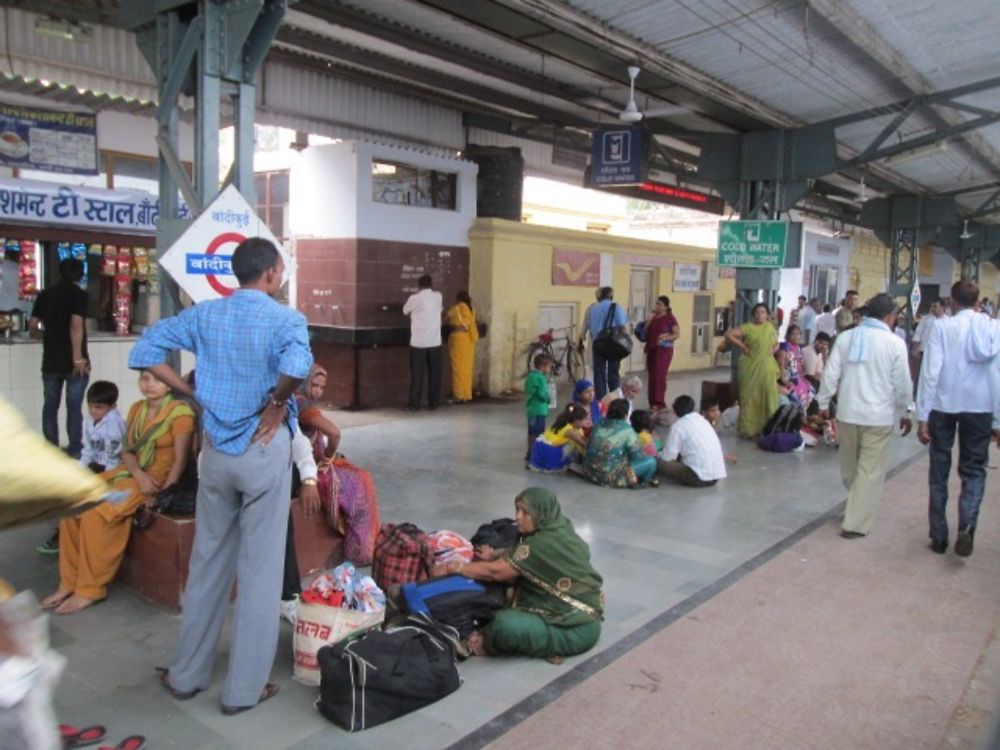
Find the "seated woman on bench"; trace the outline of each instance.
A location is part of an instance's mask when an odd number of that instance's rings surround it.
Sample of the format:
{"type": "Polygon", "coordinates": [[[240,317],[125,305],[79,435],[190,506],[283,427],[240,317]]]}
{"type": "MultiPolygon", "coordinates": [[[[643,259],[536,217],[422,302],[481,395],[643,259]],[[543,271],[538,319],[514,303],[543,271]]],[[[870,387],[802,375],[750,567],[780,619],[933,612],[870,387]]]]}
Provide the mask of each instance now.
{"type": "Polygon", "coordinates": [[[177,483],[190,457],[195,421],[193,409],[184,401],[172,397],[169,387],[147,370],[143,370],[139,378],[139,388],[144,398],[132,405],[128,413],[121,465],[99,475],[116,490],[129,493],[127,499],[118,504],[104,503],[76,517],[60,520],[59,588],[43,600],[42,605],[58,614],[74,614],[106,598],[108,585],[115,576],[123,558],[132,527],[131,519],[140,506],[152,507],[158,494],[177,483]]]}

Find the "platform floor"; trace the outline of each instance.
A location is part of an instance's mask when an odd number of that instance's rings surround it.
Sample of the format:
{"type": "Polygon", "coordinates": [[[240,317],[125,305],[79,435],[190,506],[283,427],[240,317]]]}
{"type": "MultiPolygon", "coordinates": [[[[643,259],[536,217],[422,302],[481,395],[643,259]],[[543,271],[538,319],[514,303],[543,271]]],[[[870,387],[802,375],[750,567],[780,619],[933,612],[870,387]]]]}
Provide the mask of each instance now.
{"type": "MultiPolygon", "coordinates": [[[[381,727],[350,736],[314,711],[315,691],[291,681],[291,628],[284,625],[274,675],[283,688],[276,698],[239,717],[223,717],[217,707],[226,646],[223,642],[213,688],[184,704],[171,700],[157,683],[152,667],[168,662],[180,620],[115,587],[107,601],[75,617],[52,619],[53,643],[70,660],[57,694],[59,718],[74,725],[105,724],[112,740],[136,733],[147,735],[150,747],[183,750],[365,748],[525,747],[529,746],[727,748],[937,748],[961,706],[972,674],[1000,619],[1000,601],[995,582],[1000,563],[1000,514],[993,514],[998,489],[991,471],[975,555],[966,561],[926,550],[926,463],[914,437],[892,441],[893,476],[873,536],[850,542],[837,536],[836,515],[844,497],[836,451],[826,447],[777,456],[731,437],[724,446],[739,458],[728,479],[711,489],[604,490],[571,476],[540,476],[523,470],[524,416],[519,401],[443,407],[436,412],[373,412],[342,414],[345,454],[375,474],[383,519],[471,533],[480,522],[511,514],[514,494],[533,483],[550,487],[591,547],[595,565],[605,577],[608,604],[603,635],[594,651],[558,666],[524,659],[472,659],[462,664],[463,688],[440,703],[381,727]]],[[[50,530],[44,524],[2,534],[0,576],[44,594],[56,584],[57,562],[33,551],[50,530]]],[[[697,398],[702,373],[672,378],[668,398],[687,392],[697,398]]]]}

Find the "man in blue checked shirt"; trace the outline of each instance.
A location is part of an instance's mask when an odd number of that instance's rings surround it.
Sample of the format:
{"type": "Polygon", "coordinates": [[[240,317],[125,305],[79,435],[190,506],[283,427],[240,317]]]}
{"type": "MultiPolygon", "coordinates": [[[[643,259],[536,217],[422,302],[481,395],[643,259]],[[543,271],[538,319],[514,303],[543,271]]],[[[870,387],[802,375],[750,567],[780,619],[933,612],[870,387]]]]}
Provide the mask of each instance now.
{"type": "Polygon", "coordinates": [[[227,680],[222,692],[222,713],[237,714],[276,694],[279,686],[268,681],[277,646],[280,598],[291,479],[291,440],[297,426],[293,392],[306,376],[312,363],[305,317],[273,300],[281,285],[285,265],[273,243],[253,237],[239,244],[232,257],[232,269],[241,287],[231,297],[198,304],[147,329],[130,354],[129,367],[149,370],[181,395],[193,396],[203,409],[204,445],[200,462],[196,531],[184,599],[180,637],[174,660],[160,680],[176,699],[189,699],[209,686],[215,651],[234,577],[238,583],[227,680]],[[182,349],[196,354],[197,384],[195,393],[166,361],[169,352],[182,349]]]}

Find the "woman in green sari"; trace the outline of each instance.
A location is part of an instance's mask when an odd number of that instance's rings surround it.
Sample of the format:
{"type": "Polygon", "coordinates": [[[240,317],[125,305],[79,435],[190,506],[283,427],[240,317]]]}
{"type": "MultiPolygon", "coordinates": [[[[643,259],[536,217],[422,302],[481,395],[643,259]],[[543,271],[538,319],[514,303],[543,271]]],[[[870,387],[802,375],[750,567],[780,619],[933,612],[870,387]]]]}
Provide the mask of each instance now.
{"type": "Polygon", "coordinates": [[[780,374],[774,354],[778,346],[777,331],[769,319],[769,310],[766,304],[759,303],[752,309],[752,321],[726,333],[726,340],[742,352],[738,365],[740,411],[737,431],[742,437],[755,438],[759,436],[768,420],[778,408],[777,380],[780,374]]]}
{"type": "Polygon", "coordinates": [[[515,500],[515,518],[521,537],[508,557],[491,562],[472,562],[460,566],[461,575],[477,580],[501,582],[514,585],[514,597],[508,608],[499,611],[483,632],[473,634],[469,639],[470,650],[477,655],[521,655],[558,661],[563,657],[582,653],[593,647],[599,639],[605,599],[601,592],[602,578],[591,565],[589,547],[575,532],[572,522],[563,516],[555,495],[547,489],[536,487],[524,490],[515,500]]]}

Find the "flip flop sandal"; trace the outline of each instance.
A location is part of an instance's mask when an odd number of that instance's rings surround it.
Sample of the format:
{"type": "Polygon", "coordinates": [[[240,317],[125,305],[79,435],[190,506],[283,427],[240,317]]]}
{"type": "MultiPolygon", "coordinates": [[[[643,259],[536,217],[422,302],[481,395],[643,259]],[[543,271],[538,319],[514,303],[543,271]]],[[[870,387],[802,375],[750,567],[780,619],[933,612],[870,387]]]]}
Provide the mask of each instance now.
{"type": "Polygon", "coordinates": [[[191,691],[182,691],[178,690],[172,686],[169,680],[169,670],[165,667],[155,667],[156,671],[160,673],[160,683],[171,695],[175,700],[188,700],[195,697],[202,690],[198,688],[191,691]]]}
{"type": "Polygon", "coordinates": [[[80,729],[70,725],[61,724],[59,727],[63,750],[73,750],[95,744],[103,740],[106,734],[105,726],[95,725],[80,729]]]}
{"type": "Polygon", "coordinates": [[[238,714],[251,709],[263,702],[273,697],[279,692],[280,686],[276,683],[267,683],[264,688],[260,696],[257,704],[245,706],[228,706],[222,703],[221,712],[225,715],[230,716],[238,714]]]}
{"type": "Polygon", "coordinates": [[[97,748],[97,750],[142,750],[145,746],[145,737],[140,735],[133,735],[125,738],[115,746],[111,746],[107,745],[97,748]]]}

